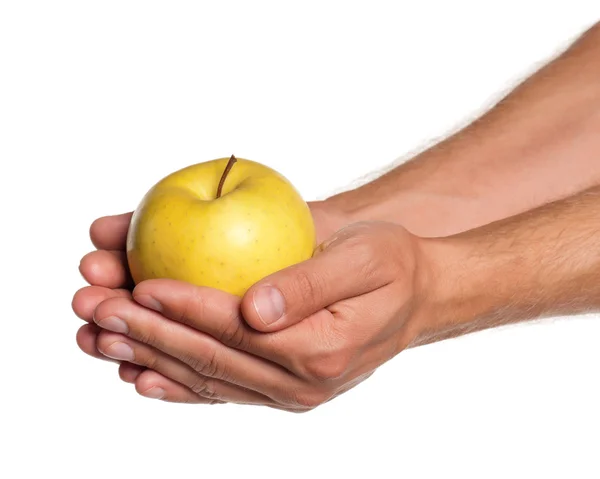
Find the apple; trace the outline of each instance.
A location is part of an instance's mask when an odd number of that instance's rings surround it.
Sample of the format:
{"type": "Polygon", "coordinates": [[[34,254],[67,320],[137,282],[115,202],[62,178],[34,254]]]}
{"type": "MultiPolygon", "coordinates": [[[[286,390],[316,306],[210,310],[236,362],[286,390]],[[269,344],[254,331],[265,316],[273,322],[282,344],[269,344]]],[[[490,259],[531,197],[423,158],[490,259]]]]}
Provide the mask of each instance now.
{"type": "Polygon", "coordinates": [[[218,289],[240,296],[253,284],[272,273],[312,257],[316,240],[314,223],[309,207],[291,183],[279,173],[262,164],[233,156],[229,159],[223,158],[188,166],[165,177],[148,191],[133,214],[127,238],[127,260],[135,283],[154,278],[169,278],[218,289]]]}

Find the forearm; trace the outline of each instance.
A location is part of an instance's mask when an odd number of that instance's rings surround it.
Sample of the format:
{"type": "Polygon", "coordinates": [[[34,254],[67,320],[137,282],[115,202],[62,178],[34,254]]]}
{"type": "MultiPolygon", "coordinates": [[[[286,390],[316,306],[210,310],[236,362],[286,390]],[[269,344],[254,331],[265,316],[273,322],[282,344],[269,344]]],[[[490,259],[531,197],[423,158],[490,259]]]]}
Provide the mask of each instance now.
{"type": "Polygon", "coordinates": [[[427,273],[425,282],[428,286],[425,312],[419,319],[417,339],[413,344],[423,344],[495,326],[536,318],[600,311],[600,187],[595,187],[568,198],[551,203],[525,213],[447,238],[423,240],[423,248],[431,266],[427,273]]]}
{"type": "Polygon", "coordinates": [[[587,32],[564,53],[528,79],[482,117],[453,136],[364,186],[332,197],[327,201],[356,219],[379,219],[401,223],[414,233],[424,236],[442,236],[462,231],[522,212],[553,200],[568,196],[600,183],[600,133],[600,29],[598,25],[587,32]]]}

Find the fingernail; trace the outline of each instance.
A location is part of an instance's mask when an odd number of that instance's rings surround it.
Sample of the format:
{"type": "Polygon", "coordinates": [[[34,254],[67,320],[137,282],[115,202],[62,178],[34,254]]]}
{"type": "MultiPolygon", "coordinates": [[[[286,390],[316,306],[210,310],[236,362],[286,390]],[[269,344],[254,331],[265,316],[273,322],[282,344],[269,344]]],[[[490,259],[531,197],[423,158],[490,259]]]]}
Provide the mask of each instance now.
{"type": "Polygon", "coordinates": [[[164,395],[166,394],[165,390],[159,387],[152,387],[146,391],[142,393],[143,396],[154,399],[161,399],[166,396],[164,395]]]}
{"type": "Polygon", "coordinates": [[[126,323],[121,319],[115,316],[111,316],[96,322],[99,326],[104,329],[115,332],[120,333],[128,333],[128,327],[126,323]]]}
{"type": "Polygon", "coordinates": [[[253,296],[253,303],[257,313],[262,322],[269,325],[280,319],[284,312],[285,306],[285,301],[279,290],[271,286],[265,286],[257,289],[253,296]]]}
{"type": "Polygon", "coordinates": [[[162,312],[162,306],[156,299],[149,295],[137,295],[133,297],[136,302],[147,308],[160,312],[162,312]]]}
{"type": "Polygon", "coordinates": [[[108,347],[103,354],[113,359],[130,361],[134,359],[134,352],[130,346],[122,342],[115,342],[108,347]]]}

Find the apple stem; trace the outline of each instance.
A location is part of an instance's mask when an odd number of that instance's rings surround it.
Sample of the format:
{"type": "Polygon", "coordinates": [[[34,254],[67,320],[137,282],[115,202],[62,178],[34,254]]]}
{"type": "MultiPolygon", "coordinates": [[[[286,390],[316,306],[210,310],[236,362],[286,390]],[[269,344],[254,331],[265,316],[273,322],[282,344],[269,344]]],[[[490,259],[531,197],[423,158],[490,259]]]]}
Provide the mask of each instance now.
{"type": "Polygon", "coordinates": [[[232,154],[227,164],[219,182],[217,190],[216,198],[220,198],[222,193],[222,189],[226,179],[233,166],[237,161],[237,160],[233,154],[232,154]]]}

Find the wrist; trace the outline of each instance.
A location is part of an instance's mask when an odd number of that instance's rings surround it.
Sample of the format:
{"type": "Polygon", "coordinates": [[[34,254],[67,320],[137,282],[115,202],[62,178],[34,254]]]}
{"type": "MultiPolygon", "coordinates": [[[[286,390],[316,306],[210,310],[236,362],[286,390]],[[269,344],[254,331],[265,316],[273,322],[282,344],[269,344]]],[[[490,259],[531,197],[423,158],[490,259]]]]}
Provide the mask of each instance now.
{"type": "Polygon", "coordinates": [[[498,258],[491,258],[477,254],[472,243],[455,237],[445,238],[420,238],[420,256],[418,260],[419,279],[416,297],[418,306],[415,310],[414,321],[410,328],[410,347],[426,344],[462,335],[495,325],[494,320],[494,313],[502,303],[503,290],[494,277],[495,263],[502,260],[498,258]]]}

